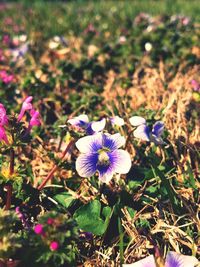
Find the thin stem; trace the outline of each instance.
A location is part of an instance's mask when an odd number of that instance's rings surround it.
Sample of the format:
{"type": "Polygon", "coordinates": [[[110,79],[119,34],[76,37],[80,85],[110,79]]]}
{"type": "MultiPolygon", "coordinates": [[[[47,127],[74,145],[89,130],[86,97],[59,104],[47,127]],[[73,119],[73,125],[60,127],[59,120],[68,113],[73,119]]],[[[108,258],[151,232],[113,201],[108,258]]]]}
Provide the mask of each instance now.
{"type": "MultiPolygon", "coordinates": [[[[11,206],[12,190],[12,184],[8,183],[5,187],[7,191],[6,200],[6,205],[5,209],[8,210],[9,210],[11,206]]],[[[15,155],[14,150],[12,147],[10,150],[10,160],[9,173],[10,177],[13,175],[14,171],[14,161],[15,155]]]]}
{"type": "MultiPolygon", "coordinates": [[[[48,181],[52,179],[54,173],[55,173],[59,166],[55,164],[51,171],[50,172],[44,180],[38,187],[38,190],[42,190],[47,183],[48,181]]],[[[62,161],[73,145],[74,143],[74,139],[70,141],[62,155],[61,160],[62,161]]]]}
{"type": "Polygon", "coordinates": [[[12,191],[12,185],[11,184],[7,184],[5,187],[7,191],[6,200],[6,204],[5,209],[8,210],[10,209],[11,205],[12,191]]]}
{"type": "Polygon", "coordinates": [[[123,246],[124,248],[123,236],[123,234],[124,236],[122,227],[121,223],[121,220],[119,216],[118,218],[118,222],[119,238],[119,244],[120,260],[120,265],[121,267],[124,262],[124,250],[123,246]]]}
{"type": "Polygon", "coordinates": [[[14,172],[14,161],[15,155],[14,150],[12,147],[10,150],[10,167],[9,172],[10,176],[12,176],[14,172]]]}

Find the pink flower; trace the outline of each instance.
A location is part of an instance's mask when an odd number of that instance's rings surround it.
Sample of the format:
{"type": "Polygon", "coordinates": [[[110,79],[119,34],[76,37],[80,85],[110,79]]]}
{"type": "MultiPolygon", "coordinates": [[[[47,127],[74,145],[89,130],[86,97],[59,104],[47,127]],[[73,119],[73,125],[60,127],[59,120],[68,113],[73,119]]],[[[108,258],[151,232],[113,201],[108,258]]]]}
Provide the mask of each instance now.
{"type": "Polygon", "coordinates": [[[191,84],[194,91],[200,92],[200,85],[194,78],[192,81],[191,79],[191,84]]]}
{"type": "Polygon", "coordinates": [[[3,126],[0,126],[0,141],[4,141],[6,144],[10,144],[9,143],[5,130],[3,126]]]}
{"type": "Polygon", "coordinates": [[[31,118],[29,123],[28,130],[30,132],[33,126],[40,126],[41,122],[40,123],[39,116],[40,116],[39,112],[33,109],[30,111],[31,118]]]}
{"type": "Polygon", "coordinates": [[[47,223],[48,225],[52,225],[54,223],[54,219],[52,218],[48,218],[47,223]]]}
{"type": "Polygon", "coordinates": [[[43,225],[41,224],[37,224],[34,228],[34,232],[38,235],[40,235],[44,234],[43,225]]]}
{"type": "Polygon", "coordinates": [[[59,243],[56,241],[54,241],[50,243],[50,248],[53,252],[54,251],[58,250],[59,246],[59,243]]]}
{"type": "Polygon", "coordinates": [[[6,34],[5,34],[2,39],[2,42],[6,45],[8,45],[10,42],[10,36],[6,34]]]}
{"type": "Polygon", "coordinates": [[[0,126],[3,126],[8,124],[8,118],[6,114],[6,110],[4,106],[2,106],[4,105],[0,103],[0,126]]]}
{"type": "Polygon", "coordinates": [[[19,123],[27,110],[31,110],[32,109],[32,105],[31,102],[33,98],[32,96],[28,96],[23,103],[22,106],[20,113],[17,120],[18,120],[19,123]]]}
{"type": "Polygon", "coordinates": [[[14,75],[10,74],[8,74],[5,70],[1,70],[3,71],[0,71],[0,79],[4,82],[2,83],[9,84],[14,79],[14,75]]]}

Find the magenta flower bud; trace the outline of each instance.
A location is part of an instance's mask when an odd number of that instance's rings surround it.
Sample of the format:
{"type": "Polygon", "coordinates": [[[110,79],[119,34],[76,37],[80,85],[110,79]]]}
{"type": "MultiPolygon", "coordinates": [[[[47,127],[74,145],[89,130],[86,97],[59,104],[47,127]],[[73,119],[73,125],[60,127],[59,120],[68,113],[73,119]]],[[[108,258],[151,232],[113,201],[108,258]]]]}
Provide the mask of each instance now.
{"type": "Polygon", "coordinates": [[[54,219],[52,218],[48,218],[47,220],[47,224],[50,225],[52,225],[54,223],[54,219]]]}
{"type": "Polygon", "coordinates": [[[59,243],[56,241],[54,241],[50,243],[50,248],[53,252],[54,251],[58,250],[59,246],[59,243]]]}
{"type": "Polygon", "coordinates": [[[3,129],[3,126],[0,125],[0,141],[2,141],[6,143],[6,144],[10,144],[9,143],[4,127],[3,129]]]}
{"type": "Polygon", "coordinates": [[[41,224],[37,224],[34,228],[34,232],[38,235],[40,235],[44,234],[43,227],[43,225],[41,224]]]}
{"type": "Polygon", "coordinates": [[[19,123],[27,110],[31,110],[32,109],[32,105],[31,102],[33,98],[34,97],[30,96],[26,98],[22,105],[22,107],[19,115],[17,120],[18,120],[19,123]]]}
{"type": "Polygon", "coordinates": [[[2,106],[4,105],[0,103],[0,126],[3,126],[8,124],[8,118],[6,114],[6,110],[4,106],[2,106]]]}

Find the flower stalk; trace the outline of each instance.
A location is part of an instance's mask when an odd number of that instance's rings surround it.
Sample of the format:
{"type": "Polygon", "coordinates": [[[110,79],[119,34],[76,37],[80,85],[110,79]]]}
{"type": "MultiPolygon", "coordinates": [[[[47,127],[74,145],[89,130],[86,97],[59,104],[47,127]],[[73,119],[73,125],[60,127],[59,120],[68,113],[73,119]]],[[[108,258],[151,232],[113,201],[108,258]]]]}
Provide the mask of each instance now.
{"type": "MultiPolygon", "coordinates": [[[[5,209],[8,210],[9,210],[11,206],[12,190],[12,184],[8,183],[5,187],[5,188],[7,191],[6,200],[6,204],[5,209]]],[[[12,147],[10,150],[10,160],[9,175],[12,176],[14,172],[14,159],[15,155],[14,150],[12,147]]]]}
{"type": "MultiPolygon", "coordinates": [[[[44,180],[38,187],[38,190],[42,190],[47,183],[47,182],[51,180],[54,174],[57,170],[59,166],[56,163],[50,172],[44,180]]],[[[72,139],[67,146],[62,155],[61,160],[62,161],[71,148],[74,144],[75,140],[74,142],[74,139],[72,139]]]]}

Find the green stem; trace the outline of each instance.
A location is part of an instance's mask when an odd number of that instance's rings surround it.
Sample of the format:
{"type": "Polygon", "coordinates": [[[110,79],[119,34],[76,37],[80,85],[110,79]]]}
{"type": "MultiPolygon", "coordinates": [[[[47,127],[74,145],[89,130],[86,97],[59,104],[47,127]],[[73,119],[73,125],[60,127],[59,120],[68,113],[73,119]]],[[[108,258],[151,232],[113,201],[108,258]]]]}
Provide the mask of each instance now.
{"type": "MultiPolygon", "coordinates": [[[[6,200],[6,204],[5,209],[8,210],[9,210],[11,206],[12,190],[12,184],[10,183],[8,183],[5,187],[7,191],[6,200]]],[[[10,179],[13,174],[14,172],[14,161],[15,155],[14,150],[12,147],[10,150],[10,162],[9,171],[10,179]]]]}
{"type": "Polygon", "coordinates": [[[121,220],[119,216],[118,219],[118,224],[119,238],[119,242],[120,258],[120,265],[121,267],[124,262],[124,254],[123,256],[124,252],[123,249],[124,245],[123,240],[123,231],[121,223],[121,220]]]}

